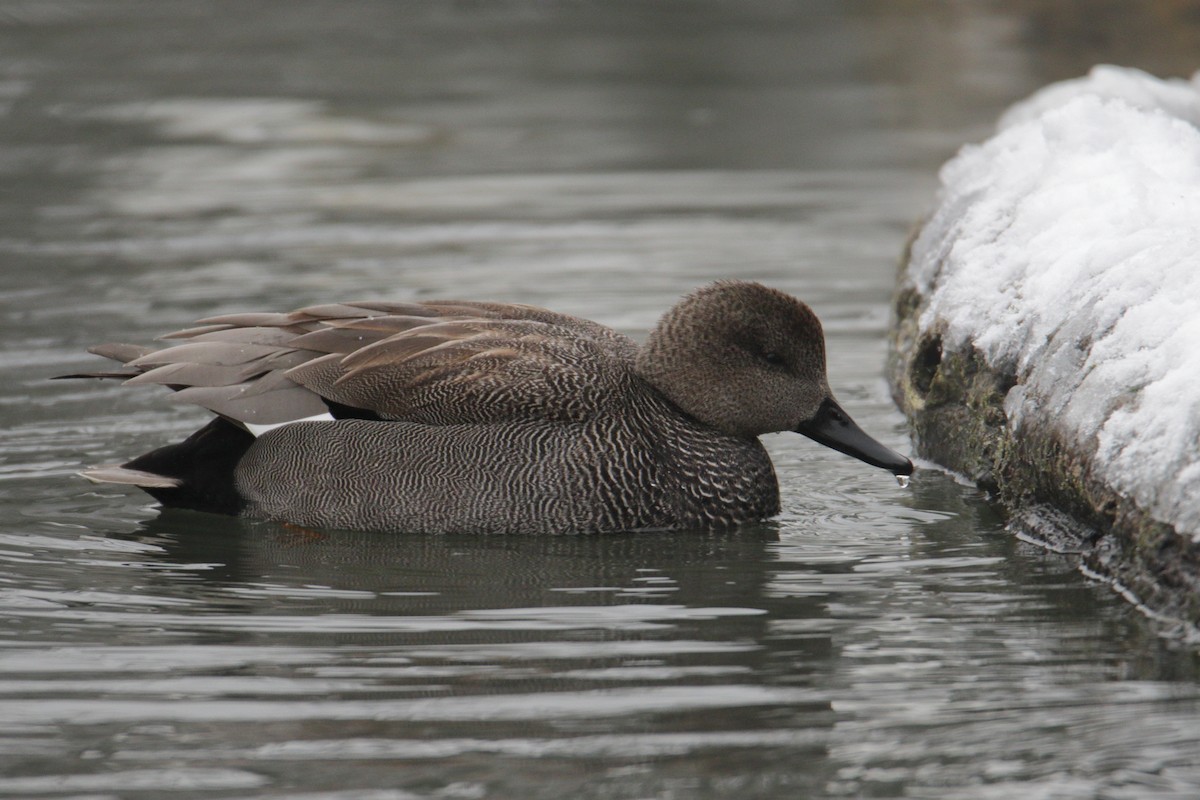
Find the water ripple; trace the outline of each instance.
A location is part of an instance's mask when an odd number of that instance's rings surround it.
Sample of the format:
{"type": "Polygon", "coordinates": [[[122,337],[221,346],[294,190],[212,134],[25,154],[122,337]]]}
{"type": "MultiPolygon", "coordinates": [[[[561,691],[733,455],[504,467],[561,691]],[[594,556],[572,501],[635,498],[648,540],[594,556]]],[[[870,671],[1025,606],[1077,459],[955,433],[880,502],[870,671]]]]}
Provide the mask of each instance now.
{"type": "Polygon", "coordinates": [[[25,723],[89,725],[151,721],[200,722],[269,722],[305,720],[331,720],[483,722],[555,721],[701,711],[760,706],[784,706],[821,700],[811,691],[727,684],[710,686],[652,686],[624,689],[450,697],[412,700],[344,700],[321,702],[306,700],[273,702],[255,699],[235,700],[177,700],[170,703],[82,698],[76,699],[0,700],[0,717],[12,725],[25,723]]]}

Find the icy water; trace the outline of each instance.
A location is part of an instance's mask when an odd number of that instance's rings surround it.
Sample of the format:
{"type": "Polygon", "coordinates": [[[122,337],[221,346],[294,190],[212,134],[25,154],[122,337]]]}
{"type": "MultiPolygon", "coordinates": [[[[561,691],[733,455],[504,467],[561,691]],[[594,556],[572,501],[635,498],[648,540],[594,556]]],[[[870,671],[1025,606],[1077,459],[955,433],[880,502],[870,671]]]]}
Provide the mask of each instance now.
{"type": "Polygon", "coordinates": [[[273,524],[159,510],[143,495],[92,487],[71,476],[81,465],[117,461],[188,434],[206,415],[166,403],[165,393],[46,380],[94,364],[82,351],[97,340],[146,342],[199,316],[246,309],[285,309],[326,299],[468,297],[531,302],[594,318],[640,337],[682,292],[717,277],[757,278],[808,299],[827,324],[832,386],[863,427],[902,451],[908,437],[881,378],[891,276],[908,228],[930,204],[936,168],[960,142],[979,137],[1006,103],[1105,57],[1189,73],[1195,22],[1163,15],[1131,21],[1028,4],[740,3],[189,3],[4,3],[0,9],[0,797],[51,798],[888,798],[1194,798],[1200,794],[1200,687],[1195,654],[1062,557],[1017,540],[982,495],[935,470],[919,470],[909,486],[795,435],[770,436],[786,509],[777,520],[733,532],[535,538],[311,533],[273,524]],[[1116,56],[1088,50],[1119,38],[1116,56]]]}

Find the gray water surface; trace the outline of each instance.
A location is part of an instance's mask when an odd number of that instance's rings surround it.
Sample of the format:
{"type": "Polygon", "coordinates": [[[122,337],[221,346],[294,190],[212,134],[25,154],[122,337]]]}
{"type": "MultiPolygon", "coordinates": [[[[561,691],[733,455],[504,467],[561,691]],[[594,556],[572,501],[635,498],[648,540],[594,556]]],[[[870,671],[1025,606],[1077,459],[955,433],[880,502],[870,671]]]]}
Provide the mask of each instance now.
{"type": "Polygon", "coordinates": [[[859,423],[895,449],[908,450],[907,433],[882,381],[888,293],[908,229],[932,203],[936,168],[961,142],[980,138],[1005,104],[1106,57],[1186,75],[1198,36],[1187,15],[1126,18],[1069,3],[882,3],[190,2],[0,4],[0,798],[840,798],[1189,798],[1200,795],[1200,689],[1195,652],[1060,556],[1018,540],[982,494],[931,468],[902,490],[888,475],[790,434],[767,437],[784,492],[780,518],[733,532],[532,538],[311,532],[269,523],[158,509],[145,495],[91,486],[72,476],[83,465],[118,461],[185,436],[207,417],[154,391],[47,380],[95,364],[83,350],[99,340],[147,342],[200,316],[342,299],[465,297],[536,303],[599,320],[639,338],[682,292],[719,277],[757,278],[807,299],[826,323],[832,386],[859,423]]]}

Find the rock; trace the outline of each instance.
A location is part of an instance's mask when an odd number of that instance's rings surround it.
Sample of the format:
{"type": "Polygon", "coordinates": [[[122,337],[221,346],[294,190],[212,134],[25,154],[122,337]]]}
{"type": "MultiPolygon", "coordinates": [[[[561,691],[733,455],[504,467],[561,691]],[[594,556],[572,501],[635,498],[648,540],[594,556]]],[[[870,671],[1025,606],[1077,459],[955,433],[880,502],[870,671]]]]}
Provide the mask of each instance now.
{"type": "Polygon", "coordinates": [[[1200,129],[1200,74],[1191,81],[1164,81],[1135,70],[1099,66],[1085,78],[1050,86],[1006,112],[995,135],[982,145],[966,147],[943,168],[937,206],[907,247],[894,298],[888,374],[894,396],[910,420],[920,455],[962,473],[996,495],[1011,514],[1013,527],[1056,548],[1079,552],[1085,568],[1108,580],[1145,609],[1185,622],[1193,632],[1200,626],[1200,129]]]}

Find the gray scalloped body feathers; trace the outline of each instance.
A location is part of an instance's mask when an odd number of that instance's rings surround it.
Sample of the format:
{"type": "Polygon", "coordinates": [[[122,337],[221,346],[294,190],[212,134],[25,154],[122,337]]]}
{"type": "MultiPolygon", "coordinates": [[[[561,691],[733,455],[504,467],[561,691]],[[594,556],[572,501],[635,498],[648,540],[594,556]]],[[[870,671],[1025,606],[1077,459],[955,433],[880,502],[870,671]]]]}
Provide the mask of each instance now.
{"type": "Polygon", "coordinates": [[[425,532],[549,533],[728,527],[778,513],[779,487],[769,458],[757,437],[770,431],[795,431],[900,475],[913,471],[909,462],[863,434],[833,400],[826,381],[823,333],[815,314],[799,300],[755,283],[730,281],[704,287],[687,296],[666,314],[643,345],[599,324],[530,306],[468,302],[330,304],[290,312],[218,316],[165,337],[183,342],[157,351],[128,345],[101,345],[91,350],[125,364],[124,370],[68,377],[122,377],[130,384],[158,383],[174,389],[173,400],[205,406],[219,416],[182,443],[152,451],[120,467],[100,467],[82,473],[96,482],[137,484],[166,505],[281,520],[314,527],[425,532]]]}

